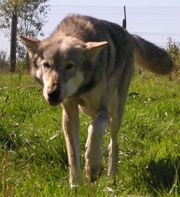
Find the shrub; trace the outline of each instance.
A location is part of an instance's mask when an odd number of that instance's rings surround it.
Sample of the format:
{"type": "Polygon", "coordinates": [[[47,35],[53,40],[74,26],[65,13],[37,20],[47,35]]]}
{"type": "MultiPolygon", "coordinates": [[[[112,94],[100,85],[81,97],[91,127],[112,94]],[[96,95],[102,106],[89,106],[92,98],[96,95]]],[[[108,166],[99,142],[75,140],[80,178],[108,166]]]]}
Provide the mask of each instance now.
{"type": "Polygon", "coordinates": [[[9,63],[7,57],[7,53],[4,51],[0,51],[0,70],[3,71],[7,71],[9,68],[9,63]]]}
{"type": "Polygon", "coordinates": [[[176,74],[180,74],[180,43],[178,42],[173,41],[171,38],[168,38],[167,47],[166,46],[167,50],[171,56],[175,64],[175,66],[174,73],[176,74]]]}

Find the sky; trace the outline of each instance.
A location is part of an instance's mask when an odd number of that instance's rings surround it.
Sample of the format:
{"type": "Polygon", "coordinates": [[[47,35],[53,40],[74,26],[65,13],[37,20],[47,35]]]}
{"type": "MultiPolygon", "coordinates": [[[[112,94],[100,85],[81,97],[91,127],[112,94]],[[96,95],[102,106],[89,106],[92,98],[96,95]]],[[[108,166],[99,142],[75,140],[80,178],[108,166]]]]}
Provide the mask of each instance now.
{"type": "MultiPolygon", "coordinates": [[[[180,0],[92,0],[88,1],[80,0],[73,1],[75,0],[49,0],[50,10],[48,14],[47,22],[43,29],[45,37],[49,36],[59,23],[67,14],[72,13],[77,13],[91,16],[117,23],[121,25],[123,18],[123,6],[126,5],[127,19],[127,29],[130,33],[134,33],[139,35],[150,41],[154,42],[158,45],[165,47],[168,39],[170,37],[174,40],[180,42],[180,0]]],[[[4,37],[4,31],[0,30],[0,51],[3,50],[9,53],[9,40],[4,37]]]]}

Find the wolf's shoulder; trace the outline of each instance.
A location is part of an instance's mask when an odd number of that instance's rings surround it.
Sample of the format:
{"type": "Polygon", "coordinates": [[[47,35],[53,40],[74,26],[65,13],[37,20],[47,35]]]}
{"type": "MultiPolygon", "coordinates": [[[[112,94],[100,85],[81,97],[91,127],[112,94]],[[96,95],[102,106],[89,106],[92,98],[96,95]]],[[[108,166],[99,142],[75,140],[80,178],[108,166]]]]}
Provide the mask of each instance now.
{"type": "Polygon", "coordinates": [[[87,30],[91,31],[95,30],[96,32],[99,31],[103,31],[106,29],[120,31],[124,31],[124,29],[119,25],[115,23],[111,22],[107,20],[104,20],[90,16],[72,13],[70,14],[69,14],[60,22],[55,31],[61,31],[70,32],[75,30],[77,31],[81,31],[87,30]]]}
{"type": "Polygon", "coordinates": [[[114,44],[122,42],[123,39],[128,35],[127,31],[117,24],[109,21],[96,18],[91,16],[76,14],[69,14],[63,19],[51,35],[53,37],[57,37],[57,39],[60,35],[63,36],[68,36],[73,37],[85,42],[94,41],[110,40],[109,39],[110,37],[114,44]]]}

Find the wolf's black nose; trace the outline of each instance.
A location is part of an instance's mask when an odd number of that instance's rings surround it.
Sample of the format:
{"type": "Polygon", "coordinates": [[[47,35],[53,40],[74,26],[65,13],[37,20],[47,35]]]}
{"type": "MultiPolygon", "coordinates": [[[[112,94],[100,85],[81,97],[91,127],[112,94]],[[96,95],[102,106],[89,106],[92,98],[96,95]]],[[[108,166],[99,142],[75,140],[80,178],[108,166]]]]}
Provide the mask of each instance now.
{"type": "Polygon", "coordinates": [[[56,101],[60,96],[60,91],[61,90],[57,89],[56,90],[49,92],[48,93],[49,100],[56,101]]]}

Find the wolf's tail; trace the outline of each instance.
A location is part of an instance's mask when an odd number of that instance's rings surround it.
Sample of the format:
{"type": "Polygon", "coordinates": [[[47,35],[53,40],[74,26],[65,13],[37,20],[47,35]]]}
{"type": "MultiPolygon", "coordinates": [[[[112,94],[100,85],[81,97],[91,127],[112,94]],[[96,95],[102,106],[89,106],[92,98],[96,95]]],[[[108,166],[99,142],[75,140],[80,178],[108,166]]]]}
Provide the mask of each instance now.
{"type": "Polygon", "coordinates": [[[134,35],[132,35],[132,37],[134,44],[135,48],[134,53],[135,63],[142,66],[155,73],[163,75],[170,73],[173,69],[174,65],[172,59],[168,53],[163,49],[149,42],[138,36],[134,35]]]}

